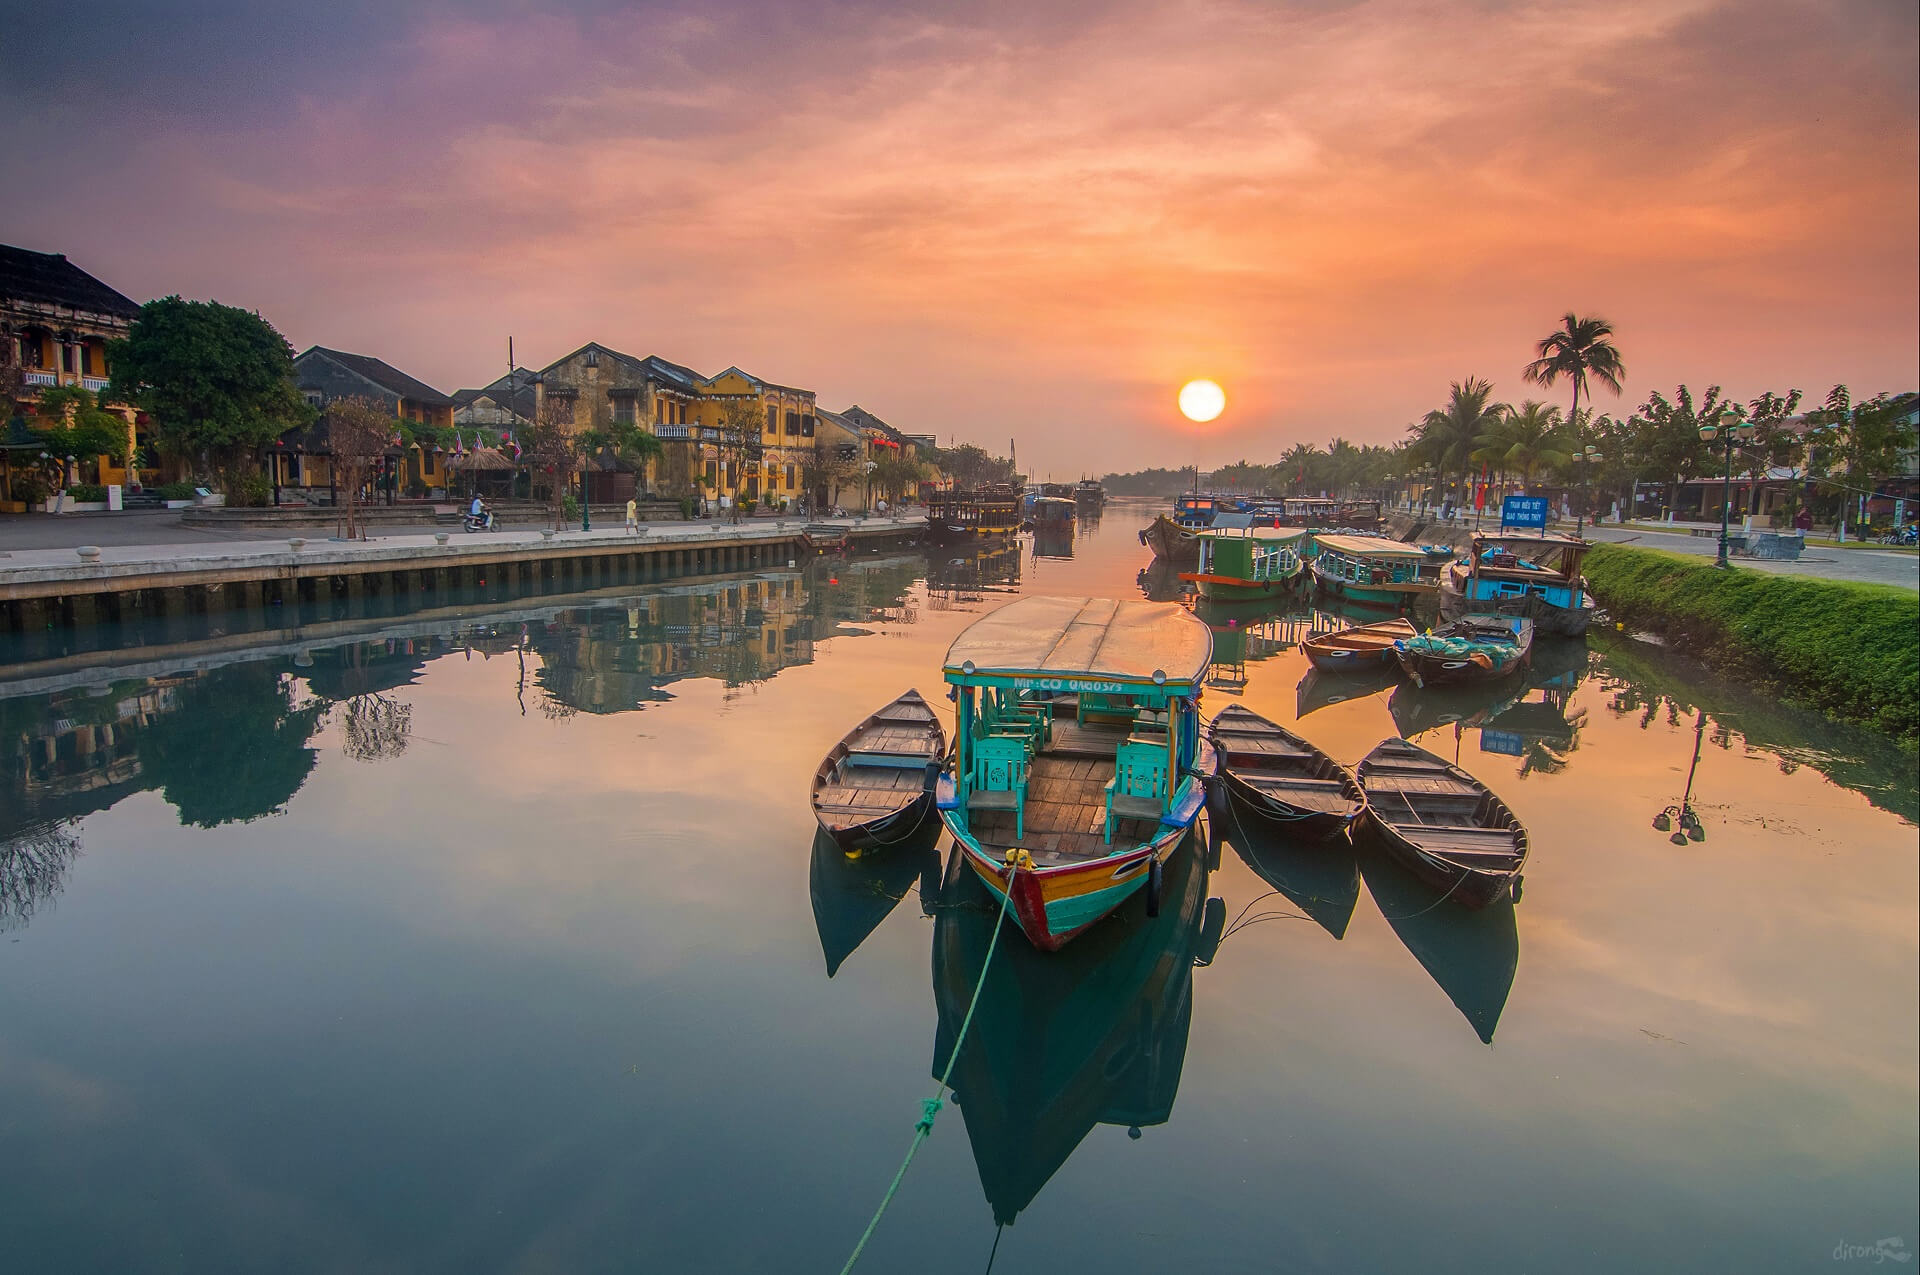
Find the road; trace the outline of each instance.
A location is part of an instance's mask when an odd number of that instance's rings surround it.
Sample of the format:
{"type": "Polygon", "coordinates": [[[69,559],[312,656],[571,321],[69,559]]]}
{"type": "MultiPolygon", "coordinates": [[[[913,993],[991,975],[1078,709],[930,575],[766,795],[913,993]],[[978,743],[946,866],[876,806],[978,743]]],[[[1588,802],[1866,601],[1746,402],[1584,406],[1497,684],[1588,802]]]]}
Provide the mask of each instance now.
{"type": "MultiPolygon", "coordinates": [[[[1920,591],[1920,556],[1909,550],[1883,549],[1841,549],[1810,546],[1797,562],[1735,558],[1737,566],[1783,573],[1857,582],[1887,584],[1920,591]]],[[[1711,558],[1718,554],[1717,537],[1699,537],[1639,530],[1634,528],[1589,527],[1585,534],[1593,541],[1625,544],[1711,558]]]]}

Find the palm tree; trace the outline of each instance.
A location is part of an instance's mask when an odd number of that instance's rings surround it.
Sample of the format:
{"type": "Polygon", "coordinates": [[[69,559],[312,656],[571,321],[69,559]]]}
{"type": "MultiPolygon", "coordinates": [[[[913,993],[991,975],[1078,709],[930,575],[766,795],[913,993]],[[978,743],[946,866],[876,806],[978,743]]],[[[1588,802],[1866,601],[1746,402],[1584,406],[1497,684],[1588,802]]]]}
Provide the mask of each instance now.
{"type": "Polygon", "coordinates": [[[1482,438],[1495,430],[1508,409],[1505,404],[1490,402],[1492,387],[1491,382],[1475,377],[1451,383],[1449,403],[1445,408],[1431,410],[1420,424],[1420,441],[1428,455],[1443,474],[1458,473],[1464,482],[1482,438]]]}
{"type": "Polygon", "coordinates": [[[1482,439],[1486,457],[1504,468],[1517,471],[1521,477],[1523,490],[1530,488],[1534,472],[1543,466],[1553,467],[1568,463],[1568,454],[1562,447],[1561,423],[1557,407],[1526,399],[1518,408],[1509,410],[1496,429],[1482,439]]]}
{"type": "Polygon", "coordinates": [[[1590,401],[1589,378],[1599,381],[1617,395],[1621,392],[1621,380],[1626,371],[1623,359],[1611,340],[1613,331],[1609,323],[1597,317],[1581,318],[1569,311],[1564,317],[1563,328],[1538,341],[1538,358],[1524,369],[1523,378],[1530,383],[1551,387],[1561,377],[1566,377],[1572,384],[1572,404],[1567,420],[1577,430],[1580,419],[1580,401],[1584,391],[1590,401]]]}

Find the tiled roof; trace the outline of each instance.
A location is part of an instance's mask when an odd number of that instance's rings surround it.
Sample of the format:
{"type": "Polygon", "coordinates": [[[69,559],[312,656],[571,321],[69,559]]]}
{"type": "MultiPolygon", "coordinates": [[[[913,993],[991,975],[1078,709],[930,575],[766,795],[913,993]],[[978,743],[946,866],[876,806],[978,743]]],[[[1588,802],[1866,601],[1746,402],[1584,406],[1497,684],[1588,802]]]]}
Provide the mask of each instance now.
{"type": "Polygon", "coordinates": [[[315,346],[297,356],[295,365],[313,355],[322,356],[396,395],[427,405],[444,406],[453,405],[453,399],[428,385],[406,374],[377,358],[315,346]]]}
{"type": "Polygon", "coordinates": [[[45,254],[0,244],[0,302],[12,301],[55,306],[76,311],[110,315],[130,320],[138,316],[140,308],[138,304],[72,264],[61,254],[45,254]]]}

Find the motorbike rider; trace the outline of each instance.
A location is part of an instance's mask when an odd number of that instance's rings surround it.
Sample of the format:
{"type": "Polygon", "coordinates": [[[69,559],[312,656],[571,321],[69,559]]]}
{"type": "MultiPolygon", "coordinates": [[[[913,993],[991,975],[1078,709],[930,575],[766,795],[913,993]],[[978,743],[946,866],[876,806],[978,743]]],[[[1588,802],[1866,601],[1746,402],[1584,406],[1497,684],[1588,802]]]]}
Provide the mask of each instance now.
{"type": "Polygon", "coordinates": [[[487,530],[492,530],[494,522],[493,513],[476,491],[472,498],[469,511],[469,518],[473,521],[481,523],[487,530]]]}

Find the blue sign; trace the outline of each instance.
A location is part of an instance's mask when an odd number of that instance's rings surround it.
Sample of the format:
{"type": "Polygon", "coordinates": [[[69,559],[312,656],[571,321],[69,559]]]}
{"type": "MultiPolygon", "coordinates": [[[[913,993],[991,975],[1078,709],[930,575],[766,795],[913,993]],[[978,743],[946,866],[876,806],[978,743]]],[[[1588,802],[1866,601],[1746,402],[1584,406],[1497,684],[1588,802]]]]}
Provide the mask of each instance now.
{"type": "Polygon", "coordinates": [[[1525,740],[1520,734],[1497,731],[1482,728],[1480,739],[1480,747],[1482,752],[1514,756],[1523,756],[1525,749],[1525,740]]]}
{"type": "Polygon", "coordinates": [[[1545,530],[1549,503],[1547,497],[1507,496],[1503,501],[1501,517],[1501,527],[1531,528],[1545,530]]]}

